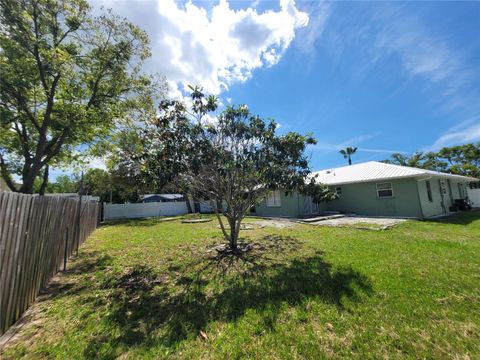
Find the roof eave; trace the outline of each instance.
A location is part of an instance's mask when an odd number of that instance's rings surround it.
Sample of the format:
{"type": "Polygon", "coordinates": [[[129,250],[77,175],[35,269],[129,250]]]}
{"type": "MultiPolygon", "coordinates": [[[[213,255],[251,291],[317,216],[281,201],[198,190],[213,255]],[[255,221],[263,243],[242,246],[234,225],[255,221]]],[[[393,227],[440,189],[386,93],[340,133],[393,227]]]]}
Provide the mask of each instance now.
{"type": "Polygon", "coordinates": [[[393,180],[402,179],[414,178],[426,180],[432,177],[437,177],[449,179],[453,178],[456,179],[466,181],[478,181],[477,179],[469,177],[459,175],[442,173],[434,174],[422,173],[424,174],[413,174],[401,176],[389,177],[371,179],[359,180],[348,181],[338,182],[327,182],[327,183],[319,181],[319,183],[322,183],[328,186],[343,185],[362,183],[376,182],[383,181],[389,181],[393,180]]]}
{"type": "MultiPolygon", "coordinates": [[[[322,183],[324,184],[329,186],[332,185],[343,185],[361,183],[376,182],[381,181],[385,181],[398,179],[413,178],[420,176],[418,175],[405,175],[403,176],[390,177],[380,178],[360,180],[345,181],[335,182],[322,183]]],[[[319,184],[323,182],[319,181],[319,184]]]]}

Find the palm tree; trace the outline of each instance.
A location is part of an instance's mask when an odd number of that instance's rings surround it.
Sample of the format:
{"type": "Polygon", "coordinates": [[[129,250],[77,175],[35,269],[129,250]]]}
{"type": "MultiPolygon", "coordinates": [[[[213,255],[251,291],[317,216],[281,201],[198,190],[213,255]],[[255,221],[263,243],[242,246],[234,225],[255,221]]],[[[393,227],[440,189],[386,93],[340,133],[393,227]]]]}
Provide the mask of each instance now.
{"type": "Polygon", "coordinates": [[[349,165],[352,165],[351,155],[352,155],[357,152],[357,147],[346,147],[346,148],[339,151],[343,156],[345,159],[349,159],[348,160],[349,165]]]}

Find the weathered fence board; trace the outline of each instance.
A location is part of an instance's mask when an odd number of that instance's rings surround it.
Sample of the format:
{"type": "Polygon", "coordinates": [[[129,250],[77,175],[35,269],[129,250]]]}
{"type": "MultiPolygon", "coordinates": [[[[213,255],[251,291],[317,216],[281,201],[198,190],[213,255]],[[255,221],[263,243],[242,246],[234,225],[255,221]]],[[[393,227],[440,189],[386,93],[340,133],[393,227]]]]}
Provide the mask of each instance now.
{"type": "Polygon", "coordinates": [[[69,198],[36,196],[5,192],[0,192],[0,335],[4,333],[23,313],[35,299],[38,294],[47,284],[49,280],[63,265],[65,261],[85,240],[97,226],[99,210],[99,203],[83,202],[80,208],[78,200],[69,198]]]}

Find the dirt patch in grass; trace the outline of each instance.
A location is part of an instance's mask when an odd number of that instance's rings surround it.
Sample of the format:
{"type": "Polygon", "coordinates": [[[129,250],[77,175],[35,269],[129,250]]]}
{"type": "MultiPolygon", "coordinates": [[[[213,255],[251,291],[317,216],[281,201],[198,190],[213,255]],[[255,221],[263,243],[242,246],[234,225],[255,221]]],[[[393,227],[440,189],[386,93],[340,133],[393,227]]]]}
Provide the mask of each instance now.
{"type": "Polygon", "coordinates": [[[189,218],[191,219],[187,219],[181,220],[181,223],[201,223],[208,222],[212,221],[212,219],[206,218],[200,218],[194,219],[196,218],[189,218]]]}
{"type": "Polygon", "coordinates": [[[269,219],[267,220],[265,219],[257,221],[251,223],[256,224],[259,226],[266,227],[271,227],[281,229],[293,227],[297,225],[297,223],[292,221],[286,220],[269,219]]]}
{"type": "Polygon", "coordinates": [[[384,230],[401,223],[405,221],[405,219],[395,218],[384,218],[370,217],[348,216],[343,217],[335,218],[313,222],[308,223],[312,225],[322,226],[345,227],[349,227],[354,228],[372,230],[384,230]]]}

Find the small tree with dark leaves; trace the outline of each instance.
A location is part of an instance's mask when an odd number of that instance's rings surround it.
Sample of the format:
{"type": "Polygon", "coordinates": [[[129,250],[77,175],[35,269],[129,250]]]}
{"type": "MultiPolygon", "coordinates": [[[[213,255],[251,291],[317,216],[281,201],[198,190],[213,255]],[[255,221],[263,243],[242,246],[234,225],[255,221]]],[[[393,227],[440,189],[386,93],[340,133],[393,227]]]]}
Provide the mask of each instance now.
{"type": "Polygon", "coordinates": [[[149,141],[156,140],[155,146],[150,147],[150,153],[145,156],[146,168],[156,173],[166,168],[173,169],[196,197],[210,200],[225,238],[228,242],[231,251],[237,250],[238,239],[242,221],[252,207],[267,196],[272,189],[281,189],[288,193],[298,191],[312,196],[315,202],[332,199],[334,196],[325,185],[317,184],[310,171],[305,150],[307,145],[316,143],[311,135],[302,135],[292,132],[282,135],[276,135],[276,122],[267,121],[251,114],[246,106],[229,106],[217,116],[216,122],[205,123],[205,115],[216,109],[216,99],[212,97],[205,97],[199,88],[193,88],[191,112],[187,112],[187,107],[177,102],[162,102],[161,107],[161,115],[156,121],[156,130],[150,134],[149,141]],[[151,152],[155,147],[156,153],[151,152]],[[223,216],[228,224],[224,223],[223,216]]]}

